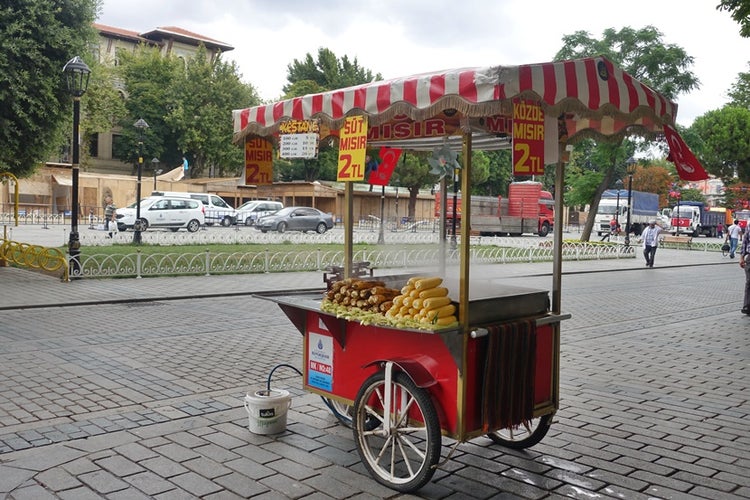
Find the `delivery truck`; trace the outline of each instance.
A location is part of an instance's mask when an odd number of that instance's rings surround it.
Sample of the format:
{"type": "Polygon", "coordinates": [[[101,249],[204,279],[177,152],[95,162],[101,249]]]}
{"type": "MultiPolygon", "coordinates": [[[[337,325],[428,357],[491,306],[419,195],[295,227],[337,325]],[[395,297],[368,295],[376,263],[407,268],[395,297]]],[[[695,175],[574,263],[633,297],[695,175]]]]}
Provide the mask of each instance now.
{"type": "Polygon", "coordinates": [[[626,231],[628,212],[630,208],[630,232],[637,236],[641,234],[650,221],[658,219],[659,211],[659,199],[657,194],[632,190],[630,192],[630,206],[628,202],[628,190],[604,190],[595,217],[594,227],[599,237],[610,232],[610,222],[615,217],[621,228],[626,231]]]}
{"type": "MultiPolygon", "coordinates": [[[[547,236],[552,230],[554,226],[554,201],[551,193],[542,189],[541,183],[530,181],[510,183],[507,197],[497,196],[471,196],[470,228],[472,233],[484,236],[519,236],[525,233],[536,234],[542,237],[547,236]]],[[[452,227],[453,209],[453,200],[452,195],[448,193],[446,217],[448,227],[452,227]]],[[[435,216],[440,217],[440,193],[436,193],[435,204],[435,216]]],[[[461,219],[461,201],[460,196],[457,200],[456,214],[457,226],[461,219]]]]}
{"type": "Polygon", "coordinates": [[[717,211],[713,211],[702,202],[696,201],[683,201],[673,207],[671,224],[672,226],[671,233],[688,235],[696,237],[702,235],[713,237],[717,237],[717,230],[719,223],[724,224],[725,220],[725,212],[717,211]]]}

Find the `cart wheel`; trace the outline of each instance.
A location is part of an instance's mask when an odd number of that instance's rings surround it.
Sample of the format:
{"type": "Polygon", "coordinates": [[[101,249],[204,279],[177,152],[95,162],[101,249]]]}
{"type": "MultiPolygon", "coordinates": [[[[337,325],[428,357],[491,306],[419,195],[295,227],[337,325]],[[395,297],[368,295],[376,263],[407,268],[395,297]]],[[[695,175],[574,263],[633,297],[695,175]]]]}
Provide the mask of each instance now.
{"type": "MultiPolygon", "coordinates": [[[[339,422],[347,427],[351,428],[353,424],[352,421],[353,407],[350,405],[338,402],[338,401],[321,396],[324,403],[339,421],[339,422]]],[[[368,431],[374,429],[378,426],[379,422],[377,419],[371,417],[367,419],[365,427],[368,431]]]]}
{"type": "Polygon", "coordinates": [[[366,468],[377,481],[392,489],[403,492],[415,491],[428,482],[435,472],[435,466],[440,459],[441,431],[437,413],[427,391],[417,387],[408,375],[402,372],[393,372],[390,399],[390,410],[385,411],[386,399],[385,372],[378,372],[367,379],[357,394],[354,409],[353,432],[360,456],[366,468]],[[371,418],[378,422],[374,428],[369,428],[371,418]]]}
{"type": "Polygon", "coordinates": [[[496,443],[511,449],[524,449],[532,446],[540,442],[547,433],[551,425],[553,414],[547,414],[540,417],[532,419],[527,425],[522,425],[507,429],[502,429],[488,434],[488,437],[496,443]]]}

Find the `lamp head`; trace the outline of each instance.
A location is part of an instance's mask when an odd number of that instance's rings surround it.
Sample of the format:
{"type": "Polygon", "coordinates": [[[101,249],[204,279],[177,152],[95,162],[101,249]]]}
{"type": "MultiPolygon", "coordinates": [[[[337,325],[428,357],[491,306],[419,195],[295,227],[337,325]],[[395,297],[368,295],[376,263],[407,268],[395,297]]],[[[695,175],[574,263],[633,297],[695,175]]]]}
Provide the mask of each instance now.
{"type": "Polygon", "coordinates": [[[88,85],[91,70],[79,56],[75,56],[65,64],[63,71],[66,77],[66,83],[69,93],[74,97],[79,98],[86,92],[88,85]]]}
{"type": "Polygon", "coordinates": [[[141,129],[145,129],[149,128],[149,126],[146,121],[141,118],[140,118],[135,122],[134,126],[137,128],[141,129]]]}

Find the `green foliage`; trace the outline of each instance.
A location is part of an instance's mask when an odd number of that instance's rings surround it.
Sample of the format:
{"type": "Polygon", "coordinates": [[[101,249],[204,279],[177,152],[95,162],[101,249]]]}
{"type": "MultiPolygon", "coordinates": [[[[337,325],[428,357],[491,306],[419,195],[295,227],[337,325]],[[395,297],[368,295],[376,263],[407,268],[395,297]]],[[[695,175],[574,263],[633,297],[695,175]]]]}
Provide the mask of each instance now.
{"type": "Polygon", "coordinates": [[[169,169],[181,165],[183,156],[189,159],[191,175],[195,177],[212,173],[216,176],[240,175],[244,166],[243,150],[232,144],[232,122],[227,117],[228,110],[241,108],[260,103],[255,88],[240,81],[239,70],[234,63],[226,63],[219,56],[211,60],[205,48],[201,46],[193,57],[187,60],[172,56],[164,57],[157,48],[142,46],[133,53],[120,53],[120,74],[125,84],[127,113],[120,123],[124,139],[115,150],[115,156],[126,162],[136,163],[138,155],[137,147],[139,131],[132,124],[141,117],[150,125],[144,136],[144,157],[156,157],[169,169]]]}
{"type": "Polygon", "coordinates": [[[704,167],[711,173],[722,179],[725,184],[729,184],[735,176],[745,183],[750,181],[750,126],[750,109],[742,107],[728,105],[720,109],[707,112],[694,121],[690,129],[702,139],[701,146],[697,153],[704,167]]]}
{"type": "Polygon", "coordinates": [[[604,55],[631,75],[655,89],[670,99],[675,99],[679,94],[691,91],[699,86],[699,81],[693,72],[689,70],[695,59],[688,55],[684,49],[674,44],[663,43],[661,32],[652,25],[636,30],[628,26],[617,31],[613,28],[605,29],[601,39],[594,39],[587,31],[579,31],[563,37],[563,48],[554,56],[557,61],[566,59],[604,55]]]}
{"type": "Polygon", "coordinates": [[[100,1],[96,0],[24,0],[4,3],[0,6],[0,71],[2,78],[0,82],[0,143],[0,171],[8,171],[19,177],[29,176],[40,163],[47,161],[56,147],[63,142],[63,126],[71,114],[72,99],[66,88],[62,70],[66,62],[78,54],[87,60],[89,43],[96,38],[92,27],[100,1]]]}
{"type": "MultiPolygon", "coordinates": [[[[699,81],[690,68],[694,61],[680,46],[664,43],[661,32],[651,25],[637,30],[630,27],[623,28],[618,31],[611,27],[603,31],[601,39],[593,38],[587,31],[579,31],[563,37],[563,47],[555,56],[555,60],[560,60],[603,55],[634,77],[650,86],[670,99],[674,99],[681,93],[688,92],[699,86],[699,81]]],[[[627,159],[633,155],[636,145],[626,139],[622,144],[576,145],[576,151],[592,166],[596,167],[595,171],[602,174],[593,196],[589,201],[591,211],[596,211],[603,191],[612,184],[615,179],[623,176],[627,159]]],[[[584,196],[585,190],[589,188],[591,180],[575,179],[581,185],[582,193],[571,193],[573,189],[565,194],[566,198],[580,201],[584,196]]],[[[594,222],[593,218],[589,218],[582,232],[581,240],[585,241],[589,239],[594,222]]]]}
{"type": "Polygon", "coordinates": [[[728,92],[730,100],[729,104],[731,105],[738,106],[750,109],[750,73],[746,72],[742,72],[738,74],[737,79],[728,92]]]}
{"type": "Polygon", "coordinates": [[[746,0],[721,0],[716,10],[726,11],[730,13],[733,20],[740,24],[740,35],[743,37],[750,37],[750,1],[746,0]]]}
{"type": "Polygon", "coordinates": [[[319,48],[316,61],[309,52],[302,61],[296,59],[287,66],[287,79],[289,83],[282,88],[286,98],[294,97],[311,93],[315,93],[343,88],[383,79],[380,74],[373,75],[371,70],[360,67],[356,58],[352,61],[345,55],[339,59],[329,48],[319,48]]]}
{"type": "MultiPolygon", "coordinates": [[[[680,201],[690,201],[703,202],[705,203],[706,199],[702,192],[698,189],[692,188],[684,188],[680,190],[680,201]]],[[[676,206],[676,201],[672,199],[672,204],[676,206]]]]}

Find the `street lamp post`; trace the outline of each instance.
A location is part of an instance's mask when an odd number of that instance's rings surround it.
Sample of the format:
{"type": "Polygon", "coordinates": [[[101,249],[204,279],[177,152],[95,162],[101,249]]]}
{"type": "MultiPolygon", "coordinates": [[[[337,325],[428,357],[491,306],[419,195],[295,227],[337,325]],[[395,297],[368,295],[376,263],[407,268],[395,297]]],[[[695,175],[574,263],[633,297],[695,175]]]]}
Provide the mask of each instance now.
{"type": "Polygon", "coordinates": [[[619,226],[619,214],[620,192],[623,187],[623,182],[620,178],[615,182],[616,190],[617,188],[616,203],[616,209],[615,218],[616,224],[615,228],[616,230],[619,226]]]}
{"type": "Polygon", "coordinates": [[[133,242],[136,244],[141,244],[142,240],[142,223],[140,215],[141,191],[143,160],[143,134],[145,129],[149,127],[146,121],[141,118],[139,118],[134,125],[138,130],[139,137],[138,148],[138,168],[137,172],[136,205],[136,219],[134,223],[134,237],[133,242]]]}
{"type": "Polygon", "coordinates": [[[151,161],[152,162],[154,179],[153,184],[153,191],[157,191],[157,176],[161,174],[162,170],[157,168],[160,162],[159,158],[154,157],[151,161]]]}
{"type": "Polygon", "coordinates": [[[627,248],[630,244],[631,216],[631,209],[632,187],[633,175],[635,171],[635,167],[637,163],[633,157],[630,157],[627,161],[628,185],[627,210],[626,229],[625,239],[624,243],[627,248]]]}
{"type": "Polygon", "coordinates": [[[78,55],[65,64],[63,71],[66,77],[67,88],[73,99],[73,129],[72,152],[72,164],[71,229],[69,237],[68,251],[70,259],[69,264],[69,275],[75,278],[80,277],[81,272],[80,255],[80,242],[78,230],[78,221],[79,159],[79,133],[80,111],[80,98],[86,92],[91,71],[78,55]]]}

